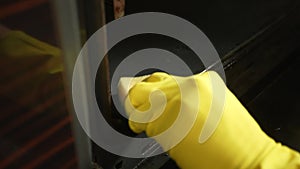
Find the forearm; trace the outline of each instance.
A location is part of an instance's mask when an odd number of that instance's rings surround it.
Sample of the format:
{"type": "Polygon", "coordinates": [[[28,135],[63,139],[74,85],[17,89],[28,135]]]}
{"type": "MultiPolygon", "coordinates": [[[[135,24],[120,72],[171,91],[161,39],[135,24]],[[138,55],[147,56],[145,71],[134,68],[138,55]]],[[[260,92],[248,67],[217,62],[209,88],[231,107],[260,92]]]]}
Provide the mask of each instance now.
{"type": "Polygon", "coordinates": [[[300,169],[300,154],[297,152],[289,148],[290,147],[282,146],[282,145],[278,143],[276,148],[271,150],[254,168],[255,169],[300,169]]]}

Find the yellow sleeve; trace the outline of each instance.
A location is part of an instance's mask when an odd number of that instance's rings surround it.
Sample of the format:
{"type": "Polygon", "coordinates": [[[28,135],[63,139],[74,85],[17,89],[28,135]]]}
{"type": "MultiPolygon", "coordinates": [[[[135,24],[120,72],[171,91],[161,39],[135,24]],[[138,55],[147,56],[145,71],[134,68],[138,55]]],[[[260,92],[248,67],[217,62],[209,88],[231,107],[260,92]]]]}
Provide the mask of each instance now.
{"type": "Polygon", "coordinates": [[[289,148],[290,147],[282,146],[282,145],[278,143],[277,148],[272,149],[269,153],[268,155],[267,155],[259,162],[255,168],[256,169],[300,169],[300,154],[297,152],[289,148]]]}

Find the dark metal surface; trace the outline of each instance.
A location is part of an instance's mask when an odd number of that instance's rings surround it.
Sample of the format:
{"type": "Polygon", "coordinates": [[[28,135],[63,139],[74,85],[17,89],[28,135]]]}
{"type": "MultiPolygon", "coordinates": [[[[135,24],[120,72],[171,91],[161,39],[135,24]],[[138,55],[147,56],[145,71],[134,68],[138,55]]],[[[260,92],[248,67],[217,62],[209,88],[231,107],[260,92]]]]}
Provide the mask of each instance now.
{"type": "Polygon", "coordinates": [[[173,14],[186,19],[201,29],[210,39],[221,56],[226,55],[231,50],[235,48],[238,44],[242,43],[251,37],[256,33],[273,22],[278,18],[285,15],[300,2],[296,0],[277,0],[273,1],[269,0],[264,1],[256,0],[248,1],[250,0],[229,0],[225,1],[221,0],[199,1],[194,0],[182,1],[166,0],[162,1],[158,0],[148,1],[144,1],[126,0],[126,15],[139,12],[161,12],[173,14]]]}
{"type": "Polygon", "coordinates": [[[300,83],[298,79],[300,72],[300,51],[297,51],[291,55],[295,55],[295,59],[278,73],[276,77],[272,79],[272,80],[252,101],[248,103],[248,109],[259,123],[263,129],[265,131],[273,138],[277,141],[282,143],[296,150],[300,151],[300,127],[299,120],[300,114],[299,107],[300,99],[299,95],[300,87],[300,83]]]}

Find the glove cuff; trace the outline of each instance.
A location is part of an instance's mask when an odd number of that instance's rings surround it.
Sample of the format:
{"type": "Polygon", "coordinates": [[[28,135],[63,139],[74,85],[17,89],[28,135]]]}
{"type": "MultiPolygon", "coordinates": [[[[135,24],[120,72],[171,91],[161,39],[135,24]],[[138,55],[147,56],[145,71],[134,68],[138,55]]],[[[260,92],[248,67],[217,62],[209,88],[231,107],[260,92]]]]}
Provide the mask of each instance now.
{"type": "Polygon", "coordinates": [[[267,149],[263,155],[262,153],[262,158],[256,162],[254,164],[250,169],[299,169],[300,167],[300,154],[297,152],[293,150],[288,147],[284,146],[279,143],[276,143],[274,147],[273,145],[272,148],[267,149]]]}

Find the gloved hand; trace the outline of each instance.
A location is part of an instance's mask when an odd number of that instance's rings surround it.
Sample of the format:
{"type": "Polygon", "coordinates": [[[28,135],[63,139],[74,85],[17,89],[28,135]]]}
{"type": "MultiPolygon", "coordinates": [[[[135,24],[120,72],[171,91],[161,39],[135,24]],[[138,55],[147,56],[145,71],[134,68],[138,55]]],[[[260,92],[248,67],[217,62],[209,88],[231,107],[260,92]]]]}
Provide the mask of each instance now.
{"type": "Polygon", "coordinates": [[[27,106],[36,106],[36,100],[39,100],[45,97],[42,92],[49,84],[50,77],[59,76],[57,73],[62,71],[62,61],[61,50],[55,47],[34,38],[20,31],[13,31],[1,26],[0,27],[0,74],[1,80],[0,87],[1,89],[0,94],[16,102],[21,105],[27,106]]]}
{"type": "Polygon", "coordinates": [[[264,133],[256,122],[233,94],[228,89],[218,74],[212,71],[208,71],[200,74],[188,77],[179,77],[173,76],[163,73],[155,73],[145,79],[141,82],[136,83],[130,90],[125,101],[125,108],[129,118],[129,125],[132,130],[137,133],[145,131],[148,136],[152,137],[160,134],[170,127],[179,115],[180,109],[187,119],[185,124],[181,123],[170,130],[164,140],[155,138],[176,162],[180,168],[185,169],[300,169],[300,158],[299,153],[288,148],[276,142],[264,133]],[[170,146],[178,137],[177,133],[184,133],[181,128],[188,129],[183,126],[192,123],[191,129],[182,140],[169,150],[170,146]],[[203,134],[203,129],[212,127],[214,131],[207,140],[199,140],[200,135],[203,134]],[[215,91],[224,90],[224,100],[217,97],[218,95],[215,91]],[[207,120],[211,113],[217,113],[221,116],[213,116],[212,120],[207,120]],[[187,91],[182,98],[182,90],[187,91]],[[221,114],[212,110],[222,110],[221,114]],[[194,81],[197,85],[192,85],[194,81]],[[143,124],[142,122],[151,120],[143,124]],[[214,89],[212,86],[218,86],[214,89]],[[195,122],[193,123],[193,118],[195,118],[195,122]],[[141,122],[135,122],[137,119],[141,122]]]}
{"type": "Polygon", "coordinates": [[[14,66],[18,67],[18,63],[22,63],[23,65],[29,63],[35,63],[37,62],[41,64],[38,66],[43,66],[44,68],[42,72],[45,73],[54,73],[62,71],[62,64],[61,53],[60,49],[38,40],[20,31],[6,31],[6,33],[0,37],[0,54],[2,62],[8,62],[14,66]]]}

